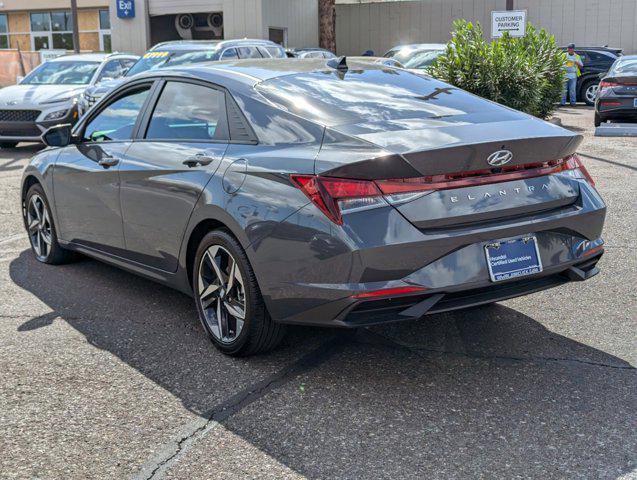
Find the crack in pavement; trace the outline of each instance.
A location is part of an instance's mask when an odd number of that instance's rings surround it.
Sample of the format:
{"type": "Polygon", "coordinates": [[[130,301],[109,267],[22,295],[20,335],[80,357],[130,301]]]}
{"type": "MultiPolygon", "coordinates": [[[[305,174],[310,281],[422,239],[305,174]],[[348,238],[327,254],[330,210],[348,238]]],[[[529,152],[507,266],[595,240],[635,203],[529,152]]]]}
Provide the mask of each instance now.
{"type": "Polygon", "coordinates": [[[471,359],[516,361],[534,363],[572,363],[598,367],[625,370],[634,370],[637,368],[631,365],[624,365],[610,364],[573,358],[557,357],[526,357],[516,356],[483,354],[475,351],[470,351],[462,352],[424,347],[409,344],[397,341],[373,331],[365,330],[356,335],[363,338],[361,343],[367,343],[371,345],[383,346],[388,348],[408,350],[413,353],[420,354],[424,352],[471,359]],[[365,340],[366,335],[370,338],[365,340]]]}
{"type": "Polygon", "coordinates": [[[333,336],[315,349],[263,380],[245,388],[204,414],[202,418],[185,425],[181,429],[182,433],[161,448],[151,461],[147,462],[141,469],[139,473],[131,478],[137,480],[161,479],[169,468],[183,456],[196,441],[247,406],[261,398],[271,391],[284,385],[299,375],[317,367],[326,361],[339,349],[345,344],[343,337],[333,336]]]}

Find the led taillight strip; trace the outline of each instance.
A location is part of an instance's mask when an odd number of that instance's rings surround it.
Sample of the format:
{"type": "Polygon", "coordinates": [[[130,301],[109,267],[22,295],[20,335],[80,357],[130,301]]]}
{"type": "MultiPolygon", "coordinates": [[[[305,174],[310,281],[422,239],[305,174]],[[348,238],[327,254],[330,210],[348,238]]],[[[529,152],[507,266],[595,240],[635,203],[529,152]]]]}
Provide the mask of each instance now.
{"type": "Polygon", "coordinates": [[[292,174],[289,179],[298,188],[333,222],[340,225],[343,223],[339,200],[397,195],[401,194],[452,189],[525,179],[554,174],[569,170],[579,169],[590,184],[594,186],[594,182],[578,157],[573,155],[561,160],[532,164],[504,167],[493,170],[484,170],[427,176],[414,178],[382,180],[362,180],[313,175],[292,174]]]}
{"type": "Polygon", "coordinates": [[[574,155],[559,161],[502,168],[500,172],[495,173],[491,170],[479,170],[454,174],[446,174],[404,179],[386,180],[379,180],[375,182],[385,195],[422,191],[453,189],[481,185],[532,178],[561,172],[567,170],[580,169],[593,186],[593,180],[585,169],[579,157],[574,155]]]}

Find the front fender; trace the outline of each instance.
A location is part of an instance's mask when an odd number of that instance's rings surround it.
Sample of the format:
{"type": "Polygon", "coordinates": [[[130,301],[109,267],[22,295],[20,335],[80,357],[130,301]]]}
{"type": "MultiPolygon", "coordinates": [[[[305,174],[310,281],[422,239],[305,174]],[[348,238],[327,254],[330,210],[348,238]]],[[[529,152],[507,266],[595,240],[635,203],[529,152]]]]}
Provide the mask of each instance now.
{"type": "Polygon", "coordinates": [[[54,185],[53,175],[55,164],[61,151],[60,149],[46,149],[33,156],[23,171],[21,182],[21,194],[20,198],[21,206],[24,207],[24,200],[28,189],[35,181],[41,185],[48,200],[53,217],[54,223],[57,224],[57,214],[55,206],[54,185]]]}

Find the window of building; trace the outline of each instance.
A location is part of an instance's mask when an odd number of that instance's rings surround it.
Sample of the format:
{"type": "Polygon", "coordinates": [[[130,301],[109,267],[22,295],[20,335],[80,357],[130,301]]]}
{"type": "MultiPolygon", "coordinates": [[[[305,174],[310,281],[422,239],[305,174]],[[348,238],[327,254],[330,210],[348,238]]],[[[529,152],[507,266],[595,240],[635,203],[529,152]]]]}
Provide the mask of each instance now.
{"type": "Polygon", "coordinates": [[[30,14],[31,34],[32,50],[51,49],[58,49],[73,50],[72,20],[72,15],[70,11],[55,11],[53,12],[38,12],[30,14]]]}
{"type": "Polygon", "coordinates": [[[8,49],[9,47],[8,25],[7,20],[7,14],[0,14],[0,49],[8,49]]]}
{"type": "Polygon", "coordinates": [[[99,10],[99,27],[100,49],[106,52],[112,52],[111,39],[111,26],[110,21],[109,10],[105,9],[103,10],[99,10]]]}
{"type": "Polygon", "coordinates": [[[288,33],[287,28],[269,27],[269,40],[270,40],[283,46],[283,47],[287,47],[288,39],[288,33]]]}

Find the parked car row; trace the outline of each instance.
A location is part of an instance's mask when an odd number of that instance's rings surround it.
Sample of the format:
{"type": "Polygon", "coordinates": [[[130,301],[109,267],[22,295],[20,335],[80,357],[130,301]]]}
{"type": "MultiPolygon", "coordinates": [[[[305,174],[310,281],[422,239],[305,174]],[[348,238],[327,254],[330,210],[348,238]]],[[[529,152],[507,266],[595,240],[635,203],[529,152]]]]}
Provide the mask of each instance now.
{"type": "Polygon", "coordinates": [[[38,142],[47,128],[53,125],[66,123],[73,124],[102,97],[130,77],[155,68],[184,65],[212,61],[250,58],[255,59],[287,58],[286,51],[279,45],[271,41],[255,39],[221,41],[176,41],[157,44],[141,57],[128,54],[86,54],[62,56],[46,62],[34,69],[17,85],[0,89],[0,148],[13,148],[20,142],[38,142]]]}
{"type": "Polygon", "coordinates": [[[21,141],[39,141],[42,134],[49,126],[61,123],[75,123],[79,117],[78,104],[85,89],[109,80],[120,77],[138,60],[138,56],[126,54],[83,54],[59,57],[43,63],[32,71],[17,85],[0,89],[0,148],[11,148],[21,141]]]}
{"type": "MultiPolygon", "coordinates": [[[[141,57],[127,54],[91,54],[64,56],[42,64],[23,79],[20,84],[0,90],[0,148],[11,148],[21,141],[39,141],[42,134],[49,126],[61,123],[74,123],[103,96],[128,78],[152,69],[205,62],[237,59],[308,58],[330,59],[336,57],[332,52],[319,48],[306,48],[284,49],[276,43],[265,40],[243,39],[223,41],[174,41],[157,44],[141,57]]],[[[604,47],[584,47],[576,50],[585,62],[577,89],[578,98],[591,105],[596,104],[598,111],[596,123],[612,118],[617,110],[625,108],[625,104],[617,105],[618,99],[596,102],[599,80],[621,55],[621,50],[604,47]]],[[[423,71],[435,61],[445,50],[446,44],[408,44],[392,48],[382,57],[351,57],[359,60],[418,71],[423,71]]],[[[618,95],[617,90],[606,88],[604,95],[618,95]]]]}

